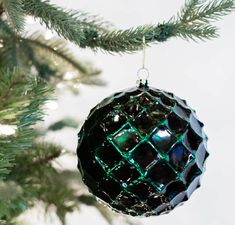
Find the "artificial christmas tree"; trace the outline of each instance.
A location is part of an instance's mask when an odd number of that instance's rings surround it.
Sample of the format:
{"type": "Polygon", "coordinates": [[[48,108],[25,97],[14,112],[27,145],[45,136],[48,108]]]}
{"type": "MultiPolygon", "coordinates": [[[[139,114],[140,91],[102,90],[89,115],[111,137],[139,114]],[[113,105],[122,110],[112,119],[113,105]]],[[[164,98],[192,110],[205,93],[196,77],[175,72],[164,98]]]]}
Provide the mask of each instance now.
{"type": "MultiPolygon", "coordinates": [[[[58,171],[52,166],[52,161],[61,155],[62,148],[52,143],[43,143],[38,139],[40,135],[34,125],[42,119],[44,114],[43,107],[50,97],[56,84],[62,83],[71,89],[78,83],[102,85],[97,76],[100,71],[77,60],[66,46],[64,39],[72,42],[82,48],[99,49],[109,52],[131,53],[142,49],[142,40],[144,35],[147,44],[166,41],[172,37],[179,37],[189,40],[204,40],[217,37],[217,28],[210,24],[233,11],[235,4],[234,0],[218,0],[210,1],[188,0],[177,16],[156,25],[145,25],[125,30],[110,28],[109,24],[101,19],[79,11],[69,11],[43,0],[0,0],[0,180],[0,224],[14,224],[18,216],[26,210],[34,206],[37,201],[42,201],[47,205],[53,205],[60,219],[64,224],[66,213],[77,209],[80,204],[94,205],[110,222],[110,215],[102,205],[97,203],[94,197],[90,195],[78,195],[75,189],[70,185],[71,181],[78,180],[77,172],[65,171],[58,171]],[[57,33],[60,38],[47,39],[38,32],[31,35],[24,31],[26,15],[33,17],[48,29],[57,33]],[[64,74],[70,70],[76,75],[69,82],[65,79],[64,74]]],[[[144,168],[148,163],[140,162],[144,168]]],[[[180,162],[176,167],[181,166],[180,162]]]]}

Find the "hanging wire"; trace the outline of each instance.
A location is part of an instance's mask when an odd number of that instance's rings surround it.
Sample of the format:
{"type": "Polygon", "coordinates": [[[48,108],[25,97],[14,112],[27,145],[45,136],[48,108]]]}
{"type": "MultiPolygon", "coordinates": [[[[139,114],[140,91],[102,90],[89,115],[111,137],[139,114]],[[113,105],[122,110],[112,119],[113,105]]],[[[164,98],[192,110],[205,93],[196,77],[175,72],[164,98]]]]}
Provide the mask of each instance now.
{"type": "Polygon", "coordinates": [[[146,55],[146,46],[145,35],[143,35],[142,44],[142,61],[140,69],[137,72],[138,80],[137,82],[140,87],[144,87],[143,86],[147,87],[148,85],[149,72],[147,68],[145,67],[146,55]]]}
{"type": "Polygon", "coordinates": [[[146,53],[145,49],[146,51],[146,46],[145,35],[143,35],[143,37],[142,42],[143,40],[142,45],[142,69],[146,68],[145,67],[145,60],[146,54],[144,53],[146,53]]]}

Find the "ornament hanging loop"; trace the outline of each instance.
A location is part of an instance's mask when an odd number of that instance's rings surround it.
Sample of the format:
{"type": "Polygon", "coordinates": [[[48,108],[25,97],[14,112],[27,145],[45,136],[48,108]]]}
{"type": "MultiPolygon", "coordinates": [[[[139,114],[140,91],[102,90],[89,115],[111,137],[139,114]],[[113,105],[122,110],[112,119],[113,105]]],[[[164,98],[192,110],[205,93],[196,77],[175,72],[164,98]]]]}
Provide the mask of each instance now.
{"type": "Polygon", "coordinates": [[[140,87],[148,87],[148,83],[149,73],[148,69],[145,66],[145,57],[146,59],[145,54],[146,44],[145,39],[145,35],[143,35],[142,50],[142,63],[141,67],[137,72],[137,78],[138,76],[137,85],[140,87]]]}
{"type": "Polygon", "coordinates": [[[137,82],[140,88],[141,87],[148,87],[148,84],[149,72],[147,68],[140,68],[137,72],[138,82],[137,82]]]}

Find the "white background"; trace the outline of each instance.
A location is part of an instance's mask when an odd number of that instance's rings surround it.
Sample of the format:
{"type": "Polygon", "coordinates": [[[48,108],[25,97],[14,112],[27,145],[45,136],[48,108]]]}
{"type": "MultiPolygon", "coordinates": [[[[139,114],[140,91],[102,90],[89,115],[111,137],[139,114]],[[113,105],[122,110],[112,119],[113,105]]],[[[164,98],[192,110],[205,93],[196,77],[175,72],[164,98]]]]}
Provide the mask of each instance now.
{"type": "MultiPolygon", "coordinates": [[[[217,24],[220,29],[220,38],[206,42],[189,42],[173,38],[166,43],[155,45],[147,49],[146,54],[147,59],[146,63],[151,75],[150,82],[151,86],[170,91],[187,100],[188,104],[196,110],[199,117],[205,124],[205,129],[209,139],[208,147],[210,152],[210,156],[207,162],[207,169],[202,181],[202,187],[196,191],[185,205],[164,216],[138,219],[137,222],[150,225],[156,224],[161,225],[177,224],[184,225],[234,225],[234,200],[235,180],[234,146],[235,136],[234,132],[235,122],[234,91],[235,73],[235,28],[234,24],[235,18],[235,12],[217,24]]],[[[79,58],[92,61],[95,65],[103,70],[102,77],[108,84],[104,87],[91,87],[81,86],[79,97],[66,92],[61,94],[58,101],[59,107],[46,118],[47,123],[57,120],[66,116],[70,116],[80,120],[84,120],[90,109],[105,97],[112,93],[135,85],[136,79],[136,73],[141,63],[141,53],[126,55],[110,55],[99,52],[95,53],[88,49],[80,49],[74,46],[73,51],[79,58]]],[[[54,3],[69,9],[77,9],[100,15],[120,28],[126,28],[144,24],[161,22],[168,19],[177,13],[184,1],[180,0],[175,1],[169,0],[150,0],[146,1],[126,0],[113,1],[109,0],[88,0],[84,1],[72,0],[53,0],[54,3]]],[[[95,223],[105,225],[107,224],[92,207],[83,207],[80,212],[73,213],[67,217],[68,225],[82,225],[95,223]]],[[[76,137],[76,130],[66,128],[61,131],[49,135],[49,139],[63,145],[71,151],[75,151],[77,142],[76,137]]],[[[45,221],[40,217],[41,213],[37,210],[32,210],[20,219],[31,224],[59,224],[58,220],[50,219],[45,221]]],[[[76,169],[76,160],[70,157],[63,160],[64,166],[72,169],[76,169]]]]}

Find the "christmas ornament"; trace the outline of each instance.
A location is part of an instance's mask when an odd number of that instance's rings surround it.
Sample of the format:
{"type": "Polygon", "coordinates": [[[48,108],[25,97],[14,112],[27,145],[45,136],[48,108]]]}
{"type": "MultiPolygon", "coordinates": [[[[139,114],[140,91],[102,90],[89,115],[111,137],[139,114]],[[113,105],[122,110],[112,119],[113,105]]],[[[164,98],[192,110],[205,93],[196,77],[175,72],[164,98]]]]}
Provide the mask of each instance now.
{"type": "Polygon", "coordinates": [[[84,182],[92,193],[105,204],[116,211],[133,216],[149,216],[167,213],[187,200],[200,185],[200,178],[204,170],[206,159],[208,155],[206,143],[207,137],[203,129],[203,123],[199,121],[194,110],[188,106],[185,100],[183,100],[171,93],[148,86],[149,73],[145,66],[145,37],[143,36],[142,66],[138,73],[138,86],[114,94],[106,98],[92,109],[87,119],[79,132],[79,138],[77,150],[78,160],[78,166],[84,182]]]}
{"type": "Polygon", "coordinates": [[[123,213],[135,216],[146,216],[157,215],[169,212],[175,207],[188,199],[195,189],[200,186],[200,178],[204,168],[204,164],[208,154],[206,148],[207,137],[203,130],[203,125],[197,118],[194,110],[193,110],[185,103],[187,102],[170,93],[141,84],[137,87],[119,92],[105,99],[94,108],[92,109],[79,134],[79,141],[77,150],[78,158],[78,167],[81,172],[84,181],[91,192],[104,202],[115,210],[123,213]]]}

